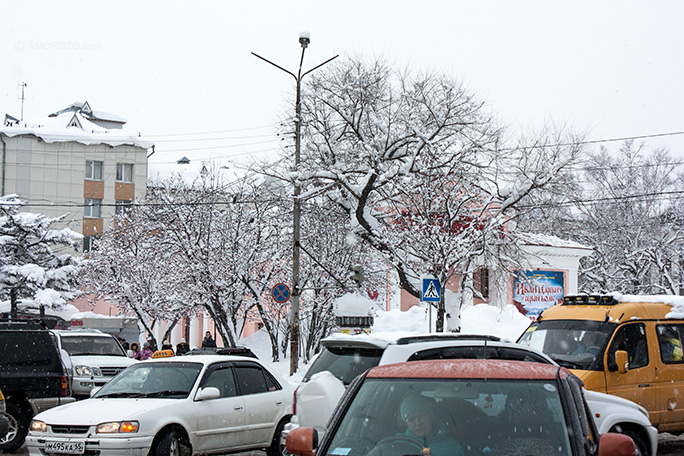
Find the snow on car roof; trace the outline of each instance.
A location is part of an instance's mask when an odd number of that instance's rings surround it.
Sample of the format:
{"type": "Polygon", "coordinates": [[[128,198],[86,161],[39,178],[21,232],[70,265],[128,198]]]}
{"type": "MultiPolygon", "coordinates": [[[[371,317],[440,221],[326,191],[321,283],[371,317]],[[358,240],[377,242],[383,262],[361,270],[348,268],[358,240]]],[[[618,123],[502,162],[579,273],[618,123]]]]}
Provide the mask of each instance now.
{"type": "Polygon", "coordinates": [[[644,303],[663,303],[672,306],[672,311],[666,315],[666,318],[671,319],[684,319],[684,296],[664,295],[631,295],[616,293],[610,293],[617,301],[621,302],[644,303]]]}
{"type": "Polygon", "coordinates": [[[571,373],[565,369],[554,365],[522,361],[483,359],[475,360],[469,359],[467,360],[439,360],[415,361],[379,366],[369,370],[368,378],[466,378],[475,379],[479,378],[498,379],[553,380],[556,375],[559,369],[563,377],[571,373]]]}

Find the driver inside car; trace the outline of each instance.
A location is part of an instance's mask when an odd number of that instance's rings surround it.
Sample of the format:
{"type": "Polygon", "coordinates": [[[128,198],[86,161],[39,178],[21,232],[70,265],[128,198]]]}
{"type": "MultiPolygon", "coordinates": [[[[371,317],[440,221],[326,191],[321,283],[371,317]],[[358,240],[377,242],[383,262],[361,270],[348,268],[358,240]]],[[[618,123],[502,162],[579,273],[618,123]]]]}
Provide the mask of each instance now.
{"type": "Polygon", "coordinates": [[[398,434],[386,444],[380,443],[370,452],[368,456],[394,456],[407,453],[405,449],[394,448],[403,445],[413,447],[409,454],[418,454],[424,456],[465,456],[461,444],[447,433],[444,424],[440,425],[436,415],[436,403],[433,399],[417,394],[413,394],[406,397],[403,401],[400,408],[401,417],[407,427],[406,432],[398,434]],[[396,438],[404,436],[404,439],[396,438]]]}

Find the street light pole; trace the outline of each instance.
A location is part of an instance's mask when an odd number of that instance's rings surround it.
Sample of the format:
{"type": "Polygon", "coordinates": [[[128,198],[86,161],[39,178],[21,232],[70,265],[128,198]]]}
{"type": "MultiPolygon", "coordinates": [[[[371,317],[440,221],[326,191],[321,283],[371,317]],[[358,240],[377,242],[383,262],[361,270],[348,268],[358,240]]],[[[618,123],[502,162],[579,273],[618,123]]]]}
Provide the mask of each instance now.
{"type": "MultiPolygon", "coordinates": [[[[301,188],[296,177],[293,183],[293,251],[292,274],[291,313],[290,338],[290,375],[296,373],[298,366],[299,344],[299,300],[301,292],[299,285],[301,204],[300,194],[301,188]]],[[[303,77],[338,57],[338,54],[302,74],[302,68],[305,51],[310,41],[309,33],[300,33],[299,42],[302,49],[299,67],[297,75],[257,54],[252,51],[253,55],[292,76],[296,82],[295,121],[295,150],[294,163],[295,171],[299,169],[300,159],[301,135],[301,82],[303,77]]]]}

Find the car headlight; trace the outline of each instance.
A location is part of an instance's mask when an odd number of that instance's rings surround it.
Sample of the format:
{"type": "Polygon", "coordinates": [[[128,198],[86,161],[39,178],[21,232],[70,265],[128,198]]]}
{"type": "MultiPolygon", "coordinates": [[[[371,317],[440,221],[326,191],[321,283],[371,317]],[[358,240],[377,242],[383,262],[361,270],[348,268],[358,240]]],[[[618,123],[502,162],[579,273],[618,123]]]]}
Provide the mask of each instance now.
{"type": "Polygon", "coordinates": [[[35,432],[46,432],[47,430],[47,426],[45,422],[38,420],[32,420],[30,424],[30,431],[35,432]]]}
{"type": "Polygon", "coordinates": [[[108,422],[99,424],[96,429],[96,433],[134,433],[138,431],[139,423],[136,421],[124,421],[122,422],[108,422]]]}
{"type": "Polygon", "coordinates": [[[78,365],[73,368],[76,376],[101,376],[101,370],[96,367],[92,367],[85,365],[78,365]]]}

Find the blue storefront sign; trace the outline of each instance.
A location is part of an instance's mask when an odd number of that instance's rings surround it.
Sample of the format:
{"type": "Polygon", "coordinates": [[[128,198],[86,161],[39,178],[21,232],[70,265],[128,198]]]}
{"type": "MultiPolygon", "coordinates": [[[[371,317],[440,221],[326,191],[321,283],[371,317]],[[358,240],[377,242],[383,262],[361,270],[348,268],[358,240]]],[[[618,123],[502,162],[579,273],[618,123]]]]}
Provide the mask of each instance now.
{"type": "Polygon", "coordinates": [[[519,310],[531,318],[535,318],[544,310],[558,303],[562,302],[565,290],[565,273],[561,271],[538,271],[519,271],[515,278],[513,298],[514,303],[519,310]]]}

